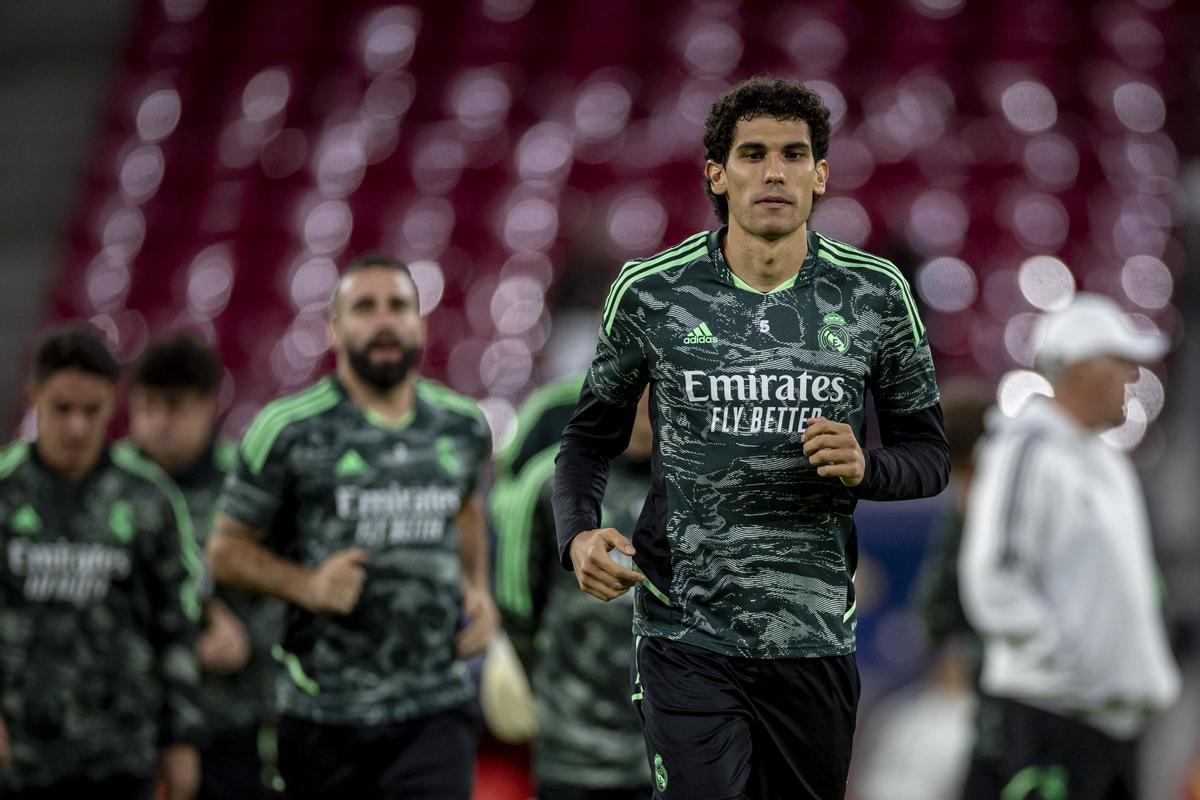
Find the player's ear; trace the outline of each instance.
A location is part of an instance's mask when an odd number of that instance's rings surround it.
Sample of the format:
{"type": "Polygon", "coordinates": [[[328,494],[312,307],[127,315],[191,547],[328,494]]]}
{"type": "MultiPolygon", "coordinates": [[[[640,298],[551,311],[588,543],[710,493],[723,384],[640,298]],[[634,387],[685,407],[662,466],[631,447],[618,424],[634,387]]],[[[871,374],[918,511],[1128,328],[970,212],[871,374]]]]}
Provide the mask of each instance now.
{"type": "Polygon", "coordinates": [[[829,165],[827,160],[822,159],[816,163],[815,172],[816,172],[813,191],[817,195],[822,195],[826,192],[829,173],[829,165]]]}
{"type": "Polygon", "coordinates": [[[727,189],[725,181],[725,172],[724,165],[710,160],[705,163],[705,174],[713,193],[717,195],[722,195],[726,194],[727,189]]]}

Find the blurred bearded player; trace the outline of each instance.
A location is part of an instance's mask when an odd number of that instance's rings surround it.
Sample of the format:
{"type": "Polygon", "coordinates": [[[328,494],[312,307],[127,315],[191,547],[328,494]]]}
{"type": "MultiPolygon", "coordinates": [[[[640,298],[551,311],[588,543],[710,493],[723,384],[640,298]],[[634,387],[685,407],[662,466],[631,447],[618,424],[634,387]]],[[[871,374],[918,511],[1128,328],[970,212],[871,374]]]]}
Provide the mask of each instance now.
{"type": "Polygon", "coordinates": [[[426,336],[415,284],[403,263],[371,254],[346,266],[332,300],[328,324],[337,370],[307,390],[267,405],[247,431],[224,493],[208,555],[215,579],[285,599],[289,604],[283,642],[276,655],[287,671],[280,682],[279,766],[290,798],[394,797],[469,798],[480,722],[474,704],[475,688],[462,658],[484,650],[499,619],[489,593],[484,507],[476,491],[479,471],[490,455],[490,432],[475,402],[418,375],[415,369],[426,336]]]}

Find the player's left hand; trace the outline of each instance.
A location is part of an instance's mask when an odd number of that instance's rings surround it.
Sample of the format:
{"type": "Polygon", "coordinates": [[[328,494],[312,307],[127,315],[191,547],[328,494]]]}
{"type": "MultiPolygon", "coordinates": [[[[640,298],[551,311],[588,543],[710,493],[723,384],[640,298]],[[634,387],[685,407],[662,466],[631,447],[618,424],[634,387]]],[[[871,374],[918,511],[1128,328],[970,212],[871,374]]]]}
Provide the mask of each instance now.
{"type": "Polygon", "coordinates": [[[464,588],[463,611],[467,621],[466,626],[455,635],[455,648],[459,657],[464,658],[475,655],[485,650],[490,642],[498,626],[499,614],[489,592],[485,589],[469,585],[464,588]]]}
{"type": "Polygon", "coordinates": [[[823,417],[815,417],[809,420],[803,434],[804,452],[812,465],[817,467],[817,475],[824,477],[837,477],[847,487],[857,486],[865,477],[865,456],[849,424],[831,421],[823,417]]]}
{"type": "Polygon", "coordinates": [[[198,791],[200,782],[200,772],[199,755],[197,749],[191,745],[178,743],[168,746],[163,750],[160,761],[160,777],[164,788],[166,800],[193,800],[198,791]]]}

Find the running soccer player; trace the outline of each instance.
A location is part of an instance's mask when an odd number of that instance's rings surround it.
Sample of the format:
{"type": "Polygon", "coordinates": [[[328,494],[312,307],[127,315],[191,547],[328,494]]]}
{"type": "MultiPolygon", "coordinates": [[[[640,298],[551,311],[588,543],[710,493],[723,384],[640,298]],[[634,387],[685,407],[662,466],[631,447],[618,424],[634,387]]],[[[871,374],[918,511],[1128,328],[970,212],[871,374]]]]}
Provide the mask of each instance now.
{"type": "MultiPolygon", "coordinates": [[[[270,742],[273,718],[271,646],[276,642],[283,617],[279,602],[222,585],[205,593],[205,625],[196,643],[202,672],[199,700],[206,719],[208,744],[201,750],[201,783],[198,800],[250,800],[266,796],[260,742],[270,742]]],[[[130,393],[130,439],[117,447],[131,449],[166,471],[183,495],[199,545],[203,547],[210,535],[217,501],[225,476],[237,457],[233,446],[215,436],[222,368],[214,350],[191,336],[180,334],[150,344],[137,361],[130,393]]]]}
{"type": "Polygon", "coordinates": [[[856,536],[852,512],[858,499],[890,500],[936,495],[948,481],[948,454],[931,356],[909,287],[894,264],[807,229],[813,203],[827,188],[828,112],[816,94],[795,83],[760,77],[739,84],[715,102],[705,123],[706,189],[724,229],[696,234],[668,251],[625,265],[609,292],[594,360],[558,456],[554,504],[562,564],[575,571],[581,590],[609,601],[635,586],[634,689],[657,797],[694,799],[751,796],[827,799],[844,796],[859,689],[854,653],[856,536]],[[628,442],[639,396],[649,383],[654,437],[652,490],[631,536],[598,525],[608,463],[628,442]],[[864,452],[867,391],[873,398],[883,447],[864,452]],[[614,549],[634,557],[635,569],[623,568],[608,555],[614,549]]]}
{"type": "Polygon", "coordinates": [[[268,404],[246,432],[223,495],[208,552],[215,579],[285,599],[289,604],[280,659],[288,674],[279,684],[279,765],[290,798],[398,797],[469,798],[480,719],[473,704],[475,689],[463,658],[484,650],[499,619],[488,590],[485,512],[476,491],[478,472],[491,451],[487,424],[476,403],[417,375],[415,368],[425,337],[415,285],[404,264],[381,256],[366,256],[346,266],[331,304],[329,328],[337,371],[302,393],[268,404]]]}
{"type": "Polygon", "coordinates": [[[131,451],[107,447],[104,436],[116,406],[117,362],[96,332],[73,326],[49,332],[37,351],[29,394],[37,419],[37,440],[15,443],[0,452],[0,687],[0,796],[7,798],[150,798],[157,769],[165,777],[167,800],[186,800],[194,795],[200,778],[196,747],[203,735],[203,717],[195,699],[199,673],[193,649],[201,608],[196,589],[203,572],[182,497],[161,471],[131,451]]]}
{"type": "MultiPolygon", "coordinates": [[[[650,774],[643,755],[638,719],[629,701],[627,678],[633,610],[632,595],[627,593],[599,609],[591,598],[579,592],[573,577],[560,567],[551,505],[556,442],[529,460],[497,514],[497,596],[505,626],[531,682],[537,712],[532,764],[539,800],[644,800],[650,796],[650,774]]],[[[641,402],[627,450],[613,462],[603,502],[604,524],[630,530],[649,491],[652,439],[646,394],[641,402]]],[[[557,416],[557,406],[549,405],[542,416],[557,416]]],[[[627,555],[615,554],[627,567],[632,565],[627,555]]]]}

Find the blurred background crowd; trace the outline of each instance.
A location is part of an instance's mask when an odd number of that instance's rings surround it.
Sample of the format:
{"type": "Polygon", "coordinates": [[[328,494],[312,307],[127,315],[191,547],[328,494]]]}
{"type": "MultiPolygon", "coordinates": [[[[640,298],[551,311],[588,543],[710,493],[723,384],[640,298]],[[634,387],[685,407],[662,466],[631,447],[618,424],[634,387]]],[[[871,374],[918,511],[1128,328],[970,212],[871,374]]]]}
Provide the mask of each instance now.
{"type": "MultiPolygon", "coordinates": [[[[1200,131],[1200,5],[1180,0],[888,0],[877,2],[447,0],[401,4],[309,0],[55,0],[0,7],[0,386],[0,414],[15,437],[32,429],[20,395],[32,342],[45,323],[84,318],[104,332],[124,363],[134,360],[151,337],[173,330],[194,331],[218,348],[225,368],[219,400],[224,433],[235,440],[266,401],[307,385],[328,368],[325,308],[341,264],[366,250],[381,250],[410,264],[429,332],[422,372],[480,401],[499,451],[514,433],[517,407],[539,386],[583,368],[591,354],[603,296],[622,261],[655,252],[715,223],[702,189],[701,125],[712,101],[735,81],[763,71],[798,79],[820,94],[831,111],[830,192],[817,205],[812,228],[895,261],[915,288],[941,382],[1011,413],[1047,384],[1033,369],[1031,330],[1038,313],[1061,308],[1081,289],[1106,294],[1173,343],[1168,359],[1129,387],[1128,421],[1105,437],[1134,457],[1147,492],[1173,636],[1186,683],[1183,701],[1149,734],[1145,775],[1149,799],[1200,797],[1200,683],[1198,679],[1200,408],[1200,131]]],[[[864,692],[851,794],[861,800],[936,799],[960,777],[972,736],[971,660],[962,646],[920,613],[938,514],[953,500],[950,493],[928,501],[860,507],[859,660],[864,692]]],[[[522,750],[495,746],[482,752],[479,797],[502,797],[503,775],[520,774],[522,750]]]]}

